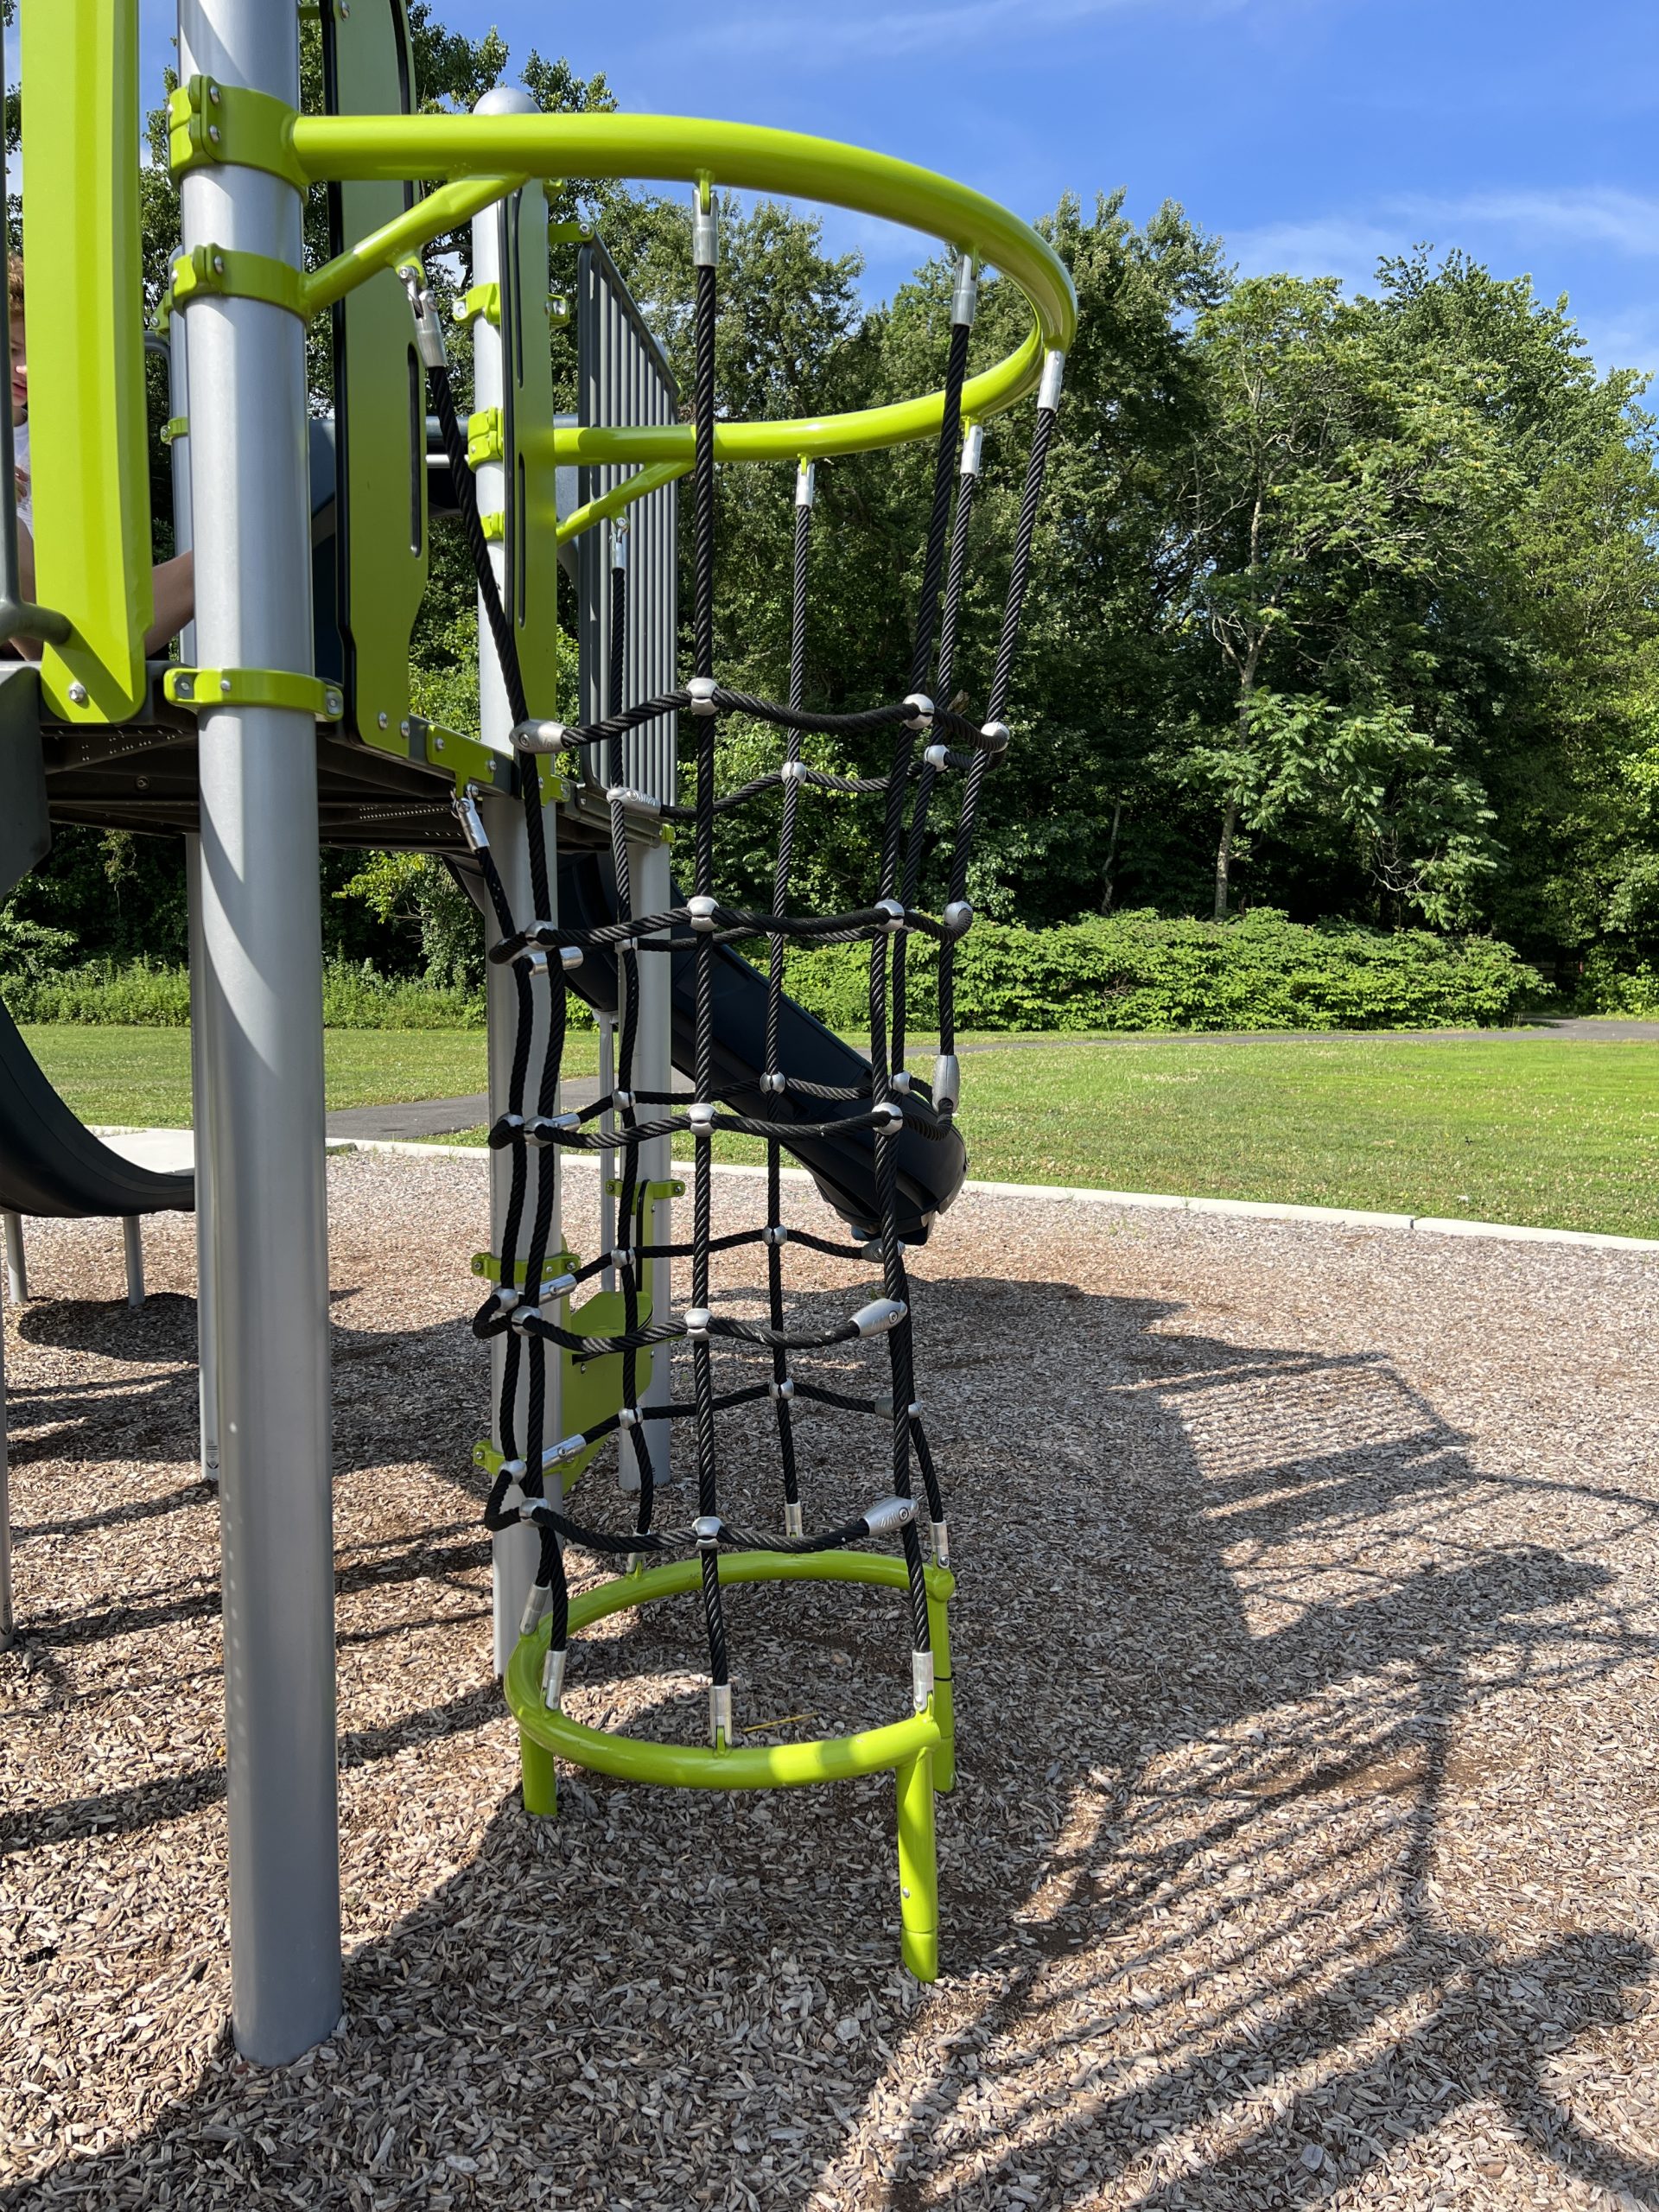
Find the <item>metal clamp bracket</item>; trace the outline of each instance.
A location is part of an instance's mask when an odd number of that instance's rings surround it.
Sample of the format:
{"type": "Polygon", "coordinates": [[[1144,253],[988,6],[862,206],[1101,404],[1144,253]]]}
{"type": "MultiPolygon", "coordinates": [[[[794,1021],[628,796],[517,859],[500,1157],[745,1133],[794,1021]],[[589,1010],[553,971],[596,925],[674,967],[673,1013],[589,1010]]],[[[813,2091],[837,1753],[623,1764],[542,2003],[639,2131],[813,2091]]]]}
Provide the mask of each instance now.
{"type": "Polygon", "coordinates": [[[188,416],[178,416],[168,419],[160,432],[161,442],[165,445],[170,447],[179,439],[188,436],[188,416]]]}
{"type": "Polygon", "coordinates": [[[289,671],[249,669],[215,670],[175,665],[168,670],[163,681],[163,695],[170,703],[197,712],[224,706],[274,708],[307,712],[321,721],[339,721],[344,711],[344,696],[339,686],[315,677],[289,671]]]}
{"type": "Polygon", "coordinates": [[[305,322],[309,320],[302,272],[290,265],[265,256],[204,243],[173,264],[168,304],[173,312],[186,307],[192,299],[206,296],[252,299],[284,309],[305,322]]]}
{"type": "Polygon", "coordinates": [[[459,325],[468,325],[481,318],[499,330],[501,321],[501,289],[498,283],[474,284],[452,306],[452,319],[459,325]]]}
{"type": "Polygon", "coordinates": [[[171,171],[175,179],[192,168],[228,163],[257,169],[283,179],[303,193],[311,181],[295,151],[292,135],[296,111],[273,96],[245,87],[224,87],[211,77],[197,73],[171,92],[167,102],[171,171]]]}
{"type": "MultiPolygon", "coordinates": [[[[476,785],[486,790],[511,791],[515,764],[522,773],[524,761],[488,747],[477,739],[448,728],[417,715],[411,715],[399,734],[407,742],[408,757],[417,765],[423,760],[453,776],[458,791],[476,785]]],[[[550,761],[537,760],[536,766],[543,806],[569,799],[573,786],[555,772],[550,761]]],[[[372,729],[362,732],[369,742],[380,742],[372,729]]]]}
{"type": "Polygon", "coordinates": [[[473,413],[467,420],[467,463],[474,471],[487,463],[504,461],[505,457],[505,425],[502,409],[491,408],[473,413]]]}
{"type": "Polygon", "coordinates": [[[504,512],[497,511],[490,512],[480,512],[479,518],[481,534],[486,543],[504,543],[505,537],[505,517],[504,512]]]}
{"type": "MultiPolygon", "coordinates": [[[[637,1182],[634,1186],[637,1199],[646,1202],[653,1202],[683,1197],[687,1187],[683,1179],[675,1178],[637,1182]]],[[[620,1197],[623,1193],[623,1183],[620,1178],[607,1179],[605,1187],[607,1194],[613,1197],[620,1197]]]]}
{"type": "MultiPolygon", "coordinates": [[[[544,1281],[563,1274],[576,1271],[582,1263],[576,1252],[566,1249],[556,1253],[549,1252],[543,1262],[542,1274],[544,1281]]],[[[470,1264],[470,1272],[475,1276],[499,1285],[501,1281],[501,1262],[499,1255],[487,1252],[474,1254],[470,1264]]],[[[512,1270],[512,1286],[521,1287],[526,1281],[526,1262],[517,1261],[512,1270]]]]}

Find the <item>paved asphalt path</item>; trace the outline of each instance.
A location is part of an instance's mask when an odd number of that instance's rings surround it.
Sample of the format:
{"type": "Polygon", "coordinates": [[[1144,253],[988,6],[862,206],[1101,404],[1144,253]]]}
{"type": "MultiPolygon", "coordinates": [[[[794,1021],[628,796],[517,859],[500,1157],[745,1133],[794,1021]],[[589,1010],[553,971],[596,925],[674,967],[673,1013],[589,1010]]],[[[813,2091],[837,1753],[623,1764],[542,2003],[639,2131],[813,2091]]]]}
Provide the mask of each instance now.
{"type": "MultiPolygon", "coordinates": [[[[1391,1040],[1438,1043],[1482,1039],[1564,1040],[1610,1043],[1659,1042],[1659,1020],[1562,1017],[1502,1030],[1441,1030],[1421,1032],[1209,1033],[1198,1034],[1027,1037],[982,1040],[962,1046],[962,1055],[1008,1050],[1052,1050],[1080,1044],[1112,1045],[1177,1041],[1224,1045],[1249,1041],[1322,1041],[1341,1037],[1387,1035],[1391,1040]]],[[[333,1138],[421,1141],[481,1126],[489,1119],[486,1093],[454,1097],[342,1109],[327,1116],[327,1133],[333,1138]]],[[[567,1111],[591,1103],[599,1090],[596,1077],[567,1078],[561,1095],[567,1111]]]]}

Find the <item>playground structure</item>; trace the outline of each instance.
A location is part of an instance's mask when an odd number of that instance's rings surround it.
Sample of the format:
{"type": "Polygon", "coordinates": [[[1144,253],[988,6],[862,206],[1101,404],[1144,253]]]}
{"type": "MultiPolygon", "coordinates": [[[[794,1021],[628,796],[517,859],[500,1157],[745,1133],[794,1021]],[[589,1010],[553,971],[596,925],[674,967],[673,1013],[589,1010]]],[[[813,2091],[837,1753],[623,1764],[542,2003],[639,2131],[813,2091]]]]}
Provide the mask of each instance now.
{"type": "Polygon", "coordinates": [[[491,914],[492,1283],[476,1325],[493,1344],[496,1433],[478,1456],[492,1477],[496,1660],[523,1737],[526,1807],[553,1809],[553,1754],[643,1780],[736,1789],[895,1771],[907,1962],[936,1971],[931,1799],[952,1761],[944,1506],[921,1425],[904,1255],[962,1180],[949,985],[983,777],[1002,747],[1019,611],[1074,306],[1064,268],[1034,232],[978,195],[904,163],[778,132],[662,118],[540,115],[519,95],[492,93],[474,116],[417,115],[401,9],[321,9],[327,114],[298,114],[298,17],[253,0],[183,0],[171,130],[184,232],[168,306],[178,535],[196,551],[197,616],[179,664],[145,665],[150,567],[138,255],[137,9],[118,0],[73,0],[24,16],[24,71],[75,123],[24,139],[30,259],[64,276],[31,338],[38,607],[21,605],[10,558],[0,632],[41,639],[42,661],[0,678],[0,703],[35,741],[9,765],[55,817],[193,835],[193,984],[204,1420],[221,1472],[234,2031],[246,2056],[281,2063],[329,2032],[340,2010],[320,960],[314,852],[319,838],[444,853],[480,881],[491,914]],[[943,388],[928,397],[829,421],[729,425],[715,417],[715,188],[788,191],[909,224],[946,243],[959,261],[943,388]],[[907,695],[851,718],[814,715],[803,696],[814,464],[911,439],[935,442],[933,498],[907,695]],[[728,1583],[801,1577],[885,1584],[907,1592],[915,1710],[887,1727],[819,1744],[734,1749],[721,1592],[728,1583]],[[698,372],[687,423],[597,242],[579,245],[585,405],[574,425],[556,419],[546,348],[533,340],[550,282],[544,177],[645,177],[693,188],[698,372]],[[561,1710],[569,1632],[616,1608],[700,1588],[709,1639],[711,1743],[683,1748],[605,1737],[561,1710]],[[788,702],[723,690],[713,664],[715,468],[766,459],[796,466],[796,626],[788,702]],[[791,1352],[883,1337],[889,1387],[855,1402],[890,1437],[890,1490],[853,1522],[809,1535],[791,1450],[791,1352]],[[803,762],[803,734],[847,727],[891,736],[885,820],[873,899],[855,914],[802,918],[788,906],[794,822],[806,795],[840,783],[803,762]],[[982,423],[1035,391],[1037,424],[985,721],[946,712],[982,423]],[[476,735],[442,730],[410,711],[408,643],[424,588],[432,486],[444,467],[479,574],[480,715],[476,735]],[[781,731],[782,844],[770,912],[721,906],[711,868],[717,795],[717,729],[735,711],[781,731]],[[770,1167],[765,1224],[769,1319],[757,1328],[714,1313],[709,1215],[712,1138],[729,1127],[766,1138],[770,1167]],[[871,943],[871,1057],[855,1055],[784,997],[784,944],[798,938],[871,943]],[[769,1399],[779,1421],[784,1531],[757,1541],[720,1515],[715,1414],[769,1399]],[[459,423],[420,248],[472,221],[474,411],[459,423]],[[882,1288],[830,1332],[790,1333],[781,1266],[791,1237],[880,1272],[882,1288]],[[572,1147],[615,1160],[614,1245],[586,1267],[567,1262],[559,1235],[559,1160],[572,1147]],[[617,1016],[615,1053],[598,1109],[563,1116],[556,1094],[567,988],[617,1016]],[[942,1050],[931,1094],[905,1069],[904,946],[914,932],[940,942],[942,1050]],[[967,374],[977,270],[990,263],[1032,305],[1032,334],[1007,361],[967,374]],[[564,1512],[564,1492],[611,1433],[638,1501],[632,1529],[610,1531],[564,1512]],[[962,778],[949,902],[936,918],[916,904],[929,810],[942,778],[962,778]],[[782,1148],[807,1164],[854,1236],[837,1247],[782,1223],[782,1148]],[[674,485],[691,474],[694,671],[675,683],[674,485]],[[307,420],[304,331],[325,309],[333,315],[337,418],[326,456],[307,420]],[[674,1419],[695,1430],[698,1516],[690,1531],[655,1524],[674,1419]],[[693,1555],[567,1596],[563,1542],[640,1560],[679,1543],[693,1555]],[[720,1339],[763,1353],[767,1381],[715,1396],[710,1345],[720,1339]],[[577,562],[579,674],[563,666],[556,594],[562,543],[577,562]],[[301,194],[328,187],[334,257],[302,269],[301,194]],[[695,1147],[692,1237],[673,1243],[670,1141],[695,1147]],[[665,827],[690,828],[692,890],[674,887],[665,827]],[[664,1293],[669,1260],[690,1260],[692,1298],[677,1314],[664,1293]],[[689,1342],[693,1396],[673,1401],[667,1348],[689,1342]],[[676,804],[678,743],[690,746],[696,801],[676,804]],[[911,1467],[920,1471],[935,1556],[924,1560],[911,1467]],[[569,464],[588,474],[564,513],[553,487],[569,464]],[[893,1533],[898,1559],[843,1548],[893,1533]],[[764,975],[730,947],[769,939],[764,975]]]}

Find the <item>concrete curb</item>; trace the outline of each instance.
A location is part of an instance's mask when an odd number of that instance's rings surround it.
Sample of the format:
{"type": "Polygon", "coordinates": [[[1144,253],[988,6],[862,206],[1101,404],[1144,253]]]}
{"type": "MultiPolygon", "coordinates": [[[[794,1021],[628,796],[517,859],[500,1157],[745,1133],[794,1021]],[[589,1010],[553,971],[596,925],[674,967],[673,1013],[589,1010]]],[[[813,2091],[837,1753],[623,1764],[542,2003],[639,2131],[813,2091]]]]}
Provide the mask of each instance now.
{"type": "MultiPolygon", "coordinates": [[[[1594,1249],[1659,1253],[1659,1240],[1611,1234],[1350,1209],[1076,1187],[969,1180],[962,1188],[981,1196],[1298,1223],[1333,1227],[1390,1230],[1434,1236],[1569,1245],[1594,1249]]],[[[327,1140],[330,1155],[364,1152],[399,1155],[489,1158],[487,1148],[440,1142],[350,1138],[327,1140]]],[[[766,1172],[760,1164],[713,1163],[713,1173],[724,1176],[759,1176],[766,1172]]],[[[565,1161],[565,1171],[598,1167],[597,1159],[590,1154],[565,1161]]],[[[96,1135],[175,1135],[181,1133],[96,1128],[96,1135]]],[[[783,1179],[801,1185],[813,1180],[807,1170],[783,1169],[783,1179]]],[[[689,1178],[693,1171],[690,1162],[674,1161],[673,1173],[689,1178]]]]}

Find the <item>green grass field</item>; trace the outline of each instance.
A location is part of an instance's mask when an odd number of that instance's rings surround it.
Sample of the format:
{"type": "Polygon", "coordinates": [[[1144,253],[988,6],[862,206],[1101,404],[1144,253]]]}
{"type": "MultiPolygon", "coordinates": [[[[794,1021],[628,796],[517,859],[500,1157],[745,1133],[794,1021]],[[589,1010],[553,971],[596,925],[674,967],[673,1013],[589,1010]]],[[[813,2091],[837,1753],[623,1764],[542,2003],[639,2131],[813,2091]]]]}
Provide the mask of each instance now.
{"type": "MultiPolygon", "coordinates": [[[[1433,1043],[1379,1035],[1312,1039],[1156,1039],[1000,1047],[963,1057],[963,1118],[975,1177],[1384,1210],[1659,1236],[1659,1046],[1494,1036],[1433,1043]]],[[[32,1048],[75,1109],[93,1122],[181,1125],[189,1121],[188,1035],[183,1030],[61,1027],[27,1031],[32,1048]]],[[[327,1033],[327,1096],[331,1108],[464,1094],[484,1086],[484,1042],[478,1032],[338,1031],[327,1033]]],[[[571,1039],[570,1071],[593,1073],[597,1059],[592,1032],[571,1039]]],[[[725,1158],[760,1157],[758,1143],[721,1139],[725,1158]]]]}

